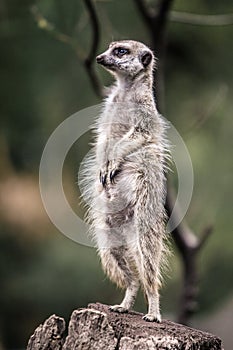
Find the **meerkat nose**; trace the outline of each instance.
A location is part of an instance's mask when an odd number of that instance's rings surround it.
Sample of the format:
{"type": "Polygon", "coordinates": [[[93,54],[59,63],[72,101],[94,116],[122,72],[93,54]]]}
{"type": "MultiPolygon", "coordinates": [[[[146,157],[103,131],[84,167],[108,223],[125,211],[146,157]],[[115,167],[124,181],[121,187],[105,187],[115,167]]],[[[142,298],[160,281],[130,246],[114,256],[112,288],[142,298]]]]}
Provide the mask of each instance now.
{"type": "Polygon", "coordinates": [[[104,55],[100,55],[96,57],[97,64],[98,63],[100,64],[104,62],[104,55]]]}

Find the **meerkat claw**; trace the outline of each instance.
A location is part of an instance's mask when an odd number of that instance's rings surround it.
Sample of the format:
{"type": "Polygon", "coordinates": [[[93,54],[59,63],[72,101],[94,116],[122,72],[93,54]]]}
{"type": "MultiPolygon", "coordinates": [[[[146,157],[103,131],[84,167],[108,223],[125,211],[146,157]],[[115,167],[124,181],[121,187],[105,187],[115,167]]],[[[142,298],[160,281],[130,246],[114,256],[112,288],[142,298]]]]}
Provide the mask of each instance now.
{"type": "Polygon", "coordinates": [[[152,322],[161,323],[161,316],[159,315],[155,316],[157,315],[149,314],[147,314],[143,316],[143,320],[147,321],[148,322],[152,322]]]}
{"type": "Polygon", "coordinates": [[[102,181],[101,181],[103,186],[107,185],[106,184],[107,175],[106,174],[102,176],[102,181]]]}
{"type": "Polygon", "coordinates": [[[101,170],[99,176],[100,182],[103,186],[103,188],[106,184],[107,176],[106,172],[105,175],[101,170]]]}
{"type": "Polygon", "coordinates": [[[110,182],[113,183],[114,183],[114,181],[115,177],[119,174],[120,170],[121,169],[115,169],[111,171],[110,174],[110,182]]]}
{"type": "Polygon", "coordinates": [[[119,313],[127,313],[128,311],[128,309],[120,305],[114,305],[109,307],[110,311],[116,312],[119,313]]]}

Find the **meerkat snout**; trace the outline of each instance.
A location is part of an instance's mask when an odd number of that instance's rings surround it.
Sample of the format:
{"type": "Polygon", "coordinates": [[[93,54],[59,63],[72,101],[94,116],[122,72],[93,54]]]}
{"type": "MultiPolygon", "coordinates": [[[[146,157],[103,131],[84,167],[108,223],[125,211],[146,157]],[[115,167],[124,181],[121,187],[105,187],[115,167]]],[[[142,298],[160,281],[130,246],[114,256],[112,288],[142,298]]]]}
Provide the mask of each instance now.
{"type": "Polygon", "coordinates": [[[112,61],[110,56],[105,53],[101,54],[96,57],[96,62],[101,65],[106,69],[110,71],[114,71],[115,70],[114,66],[114,62],[112,61]]]}
{"type": "Polygon", "coordinates": [[[96,57],[96,61],[98,64],[102,64],[104,61],[104,55],[100,54],[102,55],[100,55],[96,57]]]}

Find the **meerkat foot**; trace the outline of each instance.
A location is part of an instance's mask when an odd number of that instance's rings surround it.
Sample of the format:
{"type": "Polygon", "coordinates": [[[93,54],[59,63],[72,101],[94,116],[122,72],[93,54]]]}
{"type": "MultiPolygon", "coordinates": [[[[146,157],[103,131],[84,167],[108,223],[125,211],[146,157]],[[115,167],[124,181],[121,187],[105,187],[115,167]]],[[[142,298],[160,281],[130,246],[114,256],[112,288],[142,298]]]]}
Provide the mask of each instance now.
{"type": "Polygon", "coordinates": [[[121,313],[127,313],[128,311],[128,309],[120,305],[112,305],[114,306],[110,306],[109,309],[114,312],[121,313]]]}
{"type": "Polygon", "coordinates": [[[154,315],[156,314],[147,314],[143,316],[143,320],[144,320],[148,322],[154,322],[161,323],[161,316],[160,314],[154,315]]]}

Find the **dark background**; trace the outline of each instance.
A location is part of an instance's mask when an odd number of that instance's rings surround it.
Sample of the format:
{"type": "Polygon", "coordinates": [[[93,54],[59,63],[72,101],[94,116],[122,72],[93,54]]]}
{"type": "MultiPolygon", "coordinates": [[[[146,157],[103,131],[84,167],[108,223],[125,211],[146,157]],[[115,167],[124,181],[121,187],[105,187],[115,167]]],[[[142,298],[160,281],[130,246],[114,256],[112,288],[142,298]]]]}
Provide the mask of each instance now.
{"type": "MultiPolygon", "coordinates": [[[[50,222],[43,208],[39,192],[38,173],[40,158],[47,139],[56,127],[66,118],[77,111],[100,102],[93,91],[85,70],[70,46],[58,40],[37,25],[30,11],[34,1],[26,0],[1,0],[0,5],[0,153],[0,349],[15,349],[24,348],[30,335],[37,325],[53,313],[68,318],[73,309],[97,301],[112,304],[120,302],[121,294],[104,276],[94,249],[76,244],[60,233],[50,222]]],[[[196,233],[209,224],[213,224],[214,231],[203,251],[199,260],[200,282],[199,310],[193,322],[196,327],[214,332],[223,337],[227,347],[233,311],[233,231],[232,199],[233,195],[232,177],[233,167],[232,157],[233,135],[232,109],[233,75],[233,26],[197,26],[170,22],[168,28],[168,43],[165,70],[165,115],[176,127],[182,136],[190,152],[195,174],[195,183],[192,201],[185,219],[196,233]]],[[[132,1],[107,1],[96,1],[97,12],[101,25],[101,44],[98,52],[105,50],[109,42],[113,40],[129,38],[142,41],[149,45],[148,33],[132,1]]],[[[80,47],[87,51],[91,38],[89,17],[81,0],[41,0],[36,3],[43,14],[60,31],[74,37],[80,47]]],[[[181,263],[175,248],[169,275],[162,291],[162,310],[166,317],[175,319],[180,295],[181,263]]],[[[173,10],[207,14],[233,13],[233,5],[228,1],[196,0],[191,2],[175,0],[173,10]]],[[[75,184],[80,158],[74,149],[65,162],[64,184],[70,203],[78,210],[78,190],[75,184]]],[[[108,85],[113,79],[100,68],[96,68],[104,84],[108,85]]],[[[145,312],[145,306],[142,295],[137,300],[136,309],[145,312]]],[[[83,148],[88,148],[87,141],[83,148]]]]}

